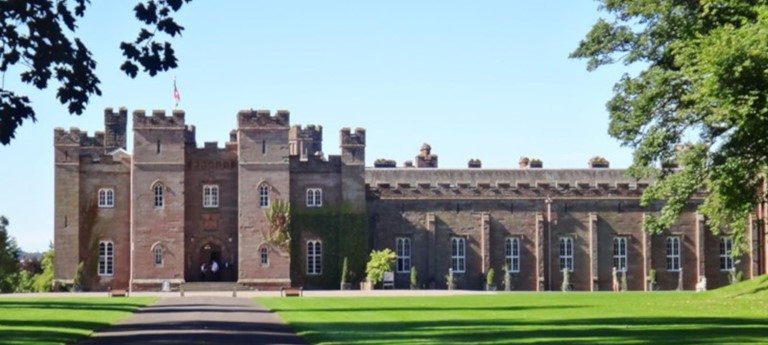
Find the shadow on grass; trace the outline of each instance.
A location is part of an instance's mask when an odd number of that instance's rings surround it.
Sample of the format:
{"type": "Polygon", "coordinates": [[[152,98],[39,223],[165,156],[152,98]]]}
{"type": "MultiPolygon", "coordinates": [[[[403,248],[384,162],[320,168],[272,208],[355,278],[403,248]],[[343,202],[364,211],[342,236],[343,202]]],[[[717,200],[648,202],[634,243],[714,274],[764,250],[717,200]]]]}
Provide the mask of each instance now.
{"type": "Polygon", "coordinates": [[[122,303],[118,304],[106,303],[95,301],[89,303],[88,300],[77,300],[67,301],[42,299],[38,300],[26,300],[4,299],[0,299],[0,313],[4,313],[4,309],[22,308],[27,309],[47,309],[45,310],[57,309],[91,311],[108,311],[131,312],[145,305],[137,303],[122,303]]]}
{"type": "Polygon", "coordinates": [[[276,313],[289,313],[320,312],[378,312],[401,311],[442,311],[446,312],[457,311],[515,311],[538,310],[545,310],[550,309],[559,310],[583,308],[588,306],[574,305],[553,305],[531,306],[515,306],[507,305],[505,306],[448,306],[444,307],[424,306],[405,306],[401,307],[397,306],[382,306],[354,308],[318,308],[308,307],[284,309],[276,308],[270,310],[276,313]]]}
{"type": "Polygon", "coordinates": [[[289,325],[313,343],[326,342],[353,344],[387,343],[391,344],[490,343],[496,344],[535,343],[566,343],[571,344],[616,343],[676,344],[685,343],[711,344],[734,343],[762,343],[768,338],[768,320],[713,317],[661,317],[657,318],[592,318],[573,320],[520,321],[514,320],[455,320],[433,321],[383,322],[297,322],[289,325]]]}

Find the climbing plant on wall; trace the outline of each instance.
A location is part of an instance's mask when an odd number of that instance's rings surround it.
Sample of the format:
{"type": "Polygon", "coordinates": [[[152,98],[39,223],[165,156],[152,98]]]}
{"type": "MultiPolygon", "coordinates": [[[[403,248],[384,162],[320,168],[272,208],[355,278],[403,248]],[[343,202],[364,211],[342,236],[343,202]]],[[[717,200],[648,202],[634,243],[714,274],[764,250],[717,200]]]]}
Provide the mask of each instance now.
{"type": "Polygon", "coordinates": [[[295,284],[310,287],[333,289],[338,288],[344,257],[348,257],[349,277],[349,282],[353,284],[360,282],[365,278],[365,265],[368,253],[368,233],[367,218],[366,213],[352,212],[350,207],[345,206],[337,207],[327,207],[293,211],[290,229],[291,240],[291,279],[295,284]],[[306,241],[310,239],[319,239],[322,244],[322,272],[318,275],[306,275],[306,241]]]}
{"type": "Polygon", "coordinates": [[[269,227],[267,233],[263,234],[265,241],[286,250],[290,248],[291,234],[290,236],[289,228],[291,220],[290,211],[290,203],[280,200],[276,200],[270,204],[269,208],[266,209],[265,212],[269,227]]]}

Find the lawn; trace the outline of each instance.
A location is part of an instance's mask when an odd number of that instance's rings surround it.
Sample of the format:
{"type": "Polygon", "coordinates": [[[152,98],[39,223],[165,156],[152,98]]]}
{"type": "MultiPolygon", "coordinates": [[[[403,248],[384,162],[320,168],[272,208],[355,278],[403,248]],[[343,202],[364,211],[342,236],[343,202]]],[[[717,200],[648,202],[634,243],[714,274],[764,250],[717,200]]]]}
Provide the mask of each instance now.
{"type": "Polygon", "coordinates": [[[588,344],[596,343],[613,344],[689,343],[704,344],[745,343],[768,343],[768,275],[724,290],[704,293],[683,292],[571,293],[503,293],[484,295],[433,297],[308,298],[261,298],[257,300],[284,318],[301,336],[315,344],[444,344],[457,343],[480,344],[547,343],[588,344]]]}
{"type": "Polygon", "coordinates": [[[101,329],[129,316],[138,308],[154,302],[155,298],[19,298],[12,297],[8,298],[0,298],[0,344],[68,344],[87,336],[95,330],[101,329]]]}

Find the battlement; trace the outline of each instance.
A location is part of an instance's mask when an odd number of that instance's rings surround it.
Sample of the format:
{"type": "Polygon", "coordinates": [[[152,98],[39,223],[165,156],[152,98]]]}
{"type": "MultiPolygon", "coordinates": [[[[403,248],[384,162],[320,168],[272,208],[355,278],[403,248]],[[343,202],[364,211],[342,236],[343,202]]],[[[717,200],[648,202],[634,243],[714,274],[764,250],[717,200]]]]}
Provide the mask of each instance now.
{"type": "Polygon", "coordinates": [[[353,133],[350,129],[346,127],[341,129],[340,134],[340,146],[365,146],[366,143],[365,138],[365,129],[361,128],[356,128],[353,133]]]}
{"type": "Polygon", "coordinates": [[[160,109],[158,110],[153,110],[151,116],[146,116],[145,110],[135,110],[133,113],[134,128],[164,128],[185,129],[185,112],[182,110],[173,110],[171,116],[166,116],[165,110],[160,109]]]}
{"type": "Polygon", "coordinates": [[[249,110],[242,110],[237,113],[238,128],[279,128],[288,127],[290,124],[290,113],[286,110],[278,110],[273,117],[269,110],[255,110],[251,109],[249,110]]]}
{"type": "Polygon", "coordinates": [[[87,131],[82,131],[76,127],[71,127],[68,131],[60,127],[56,127],[54,130],[54,145],[89,147],[104,147],[104,132],[100,131],[95,132],[93,136],[89,136],[87,131]]]}
{"type": "Polygon", "coordinates": [[[105,125],[118,124],[127,122],[127,115],[128,111],[126,107],[120,107],[118,112],[114,112],[113,107],[107,107],[104,111],[104,119],[105,125]]]}
{"type": "Polygon", "coordinates": [[[186,125],[185,128],[185,143],[193,145],[196,145],[196,127],[193,125],[186,125]]]}
{"type": "Polygon", "coordinates": [[[289,138],[293,139],[315,141],[322,141],[322,136],[323,130],[322,126],[318,125],[307,125],[303,127],[299,125],[295,125],[291,127],[289,134],[289,138]]]}

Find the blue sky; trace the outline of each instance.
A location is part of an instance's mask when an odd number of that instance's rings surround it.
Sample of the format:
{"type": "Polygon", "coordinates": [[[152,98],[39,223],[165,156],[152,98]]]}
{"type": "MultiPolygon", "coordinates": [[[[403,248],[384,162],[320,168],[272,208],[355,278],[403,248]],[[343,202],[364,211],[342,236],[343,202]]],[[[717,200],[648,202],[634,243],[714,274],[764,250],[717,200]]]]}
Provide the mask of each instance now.
{"type": "Polygon", "coordinates": [[[205,141],[226,141],[239,109],[288,109],[293,124],[322,124],[325,154],[338,154],[338,132],[341,127],[367,128],[367,165],[379,157],[398,161],[413,159],[422,143],[430,143],[443,168],[462,168],[470,158],[480,158],[485,168],[513,168],[521,156],[541,158],[545,168],[585,168],[590,157],[600,154],[611,161],[612,167],[625,168],[631,163],[631,151],[607,135],[608,117],[605,106],[616,80],[631,68],[620,64],[587,73],[586,62],[567,58],[600,15],[596,1],[371,1],[192,1],[176,17],[186,29],[181,37],[172,41],[181,67],[153,78],[143,75],[131,80],[118,69],[123,60],[118,43],[134,39],[140,27],[131,10],[136,1],[94,1],[79,25],[78,35],[94,53],[103,96],[92,98],[83,116],[71,116],[55,98],[55,89],[40,91],[20,83],[17,70],[5,74],[5,88],[29,95],[38,114],[37,123],[25,123],[10,146],[0,146],[1,183],[0,213],[10,219],[10,232],[25,251],[45,250],[53,237],[53,127],[77,127],[90,133],[103,129],[103,108],[172,109],[173,80],[175,76],[188,123],[196,125],[199,146],[205,141]]]}

